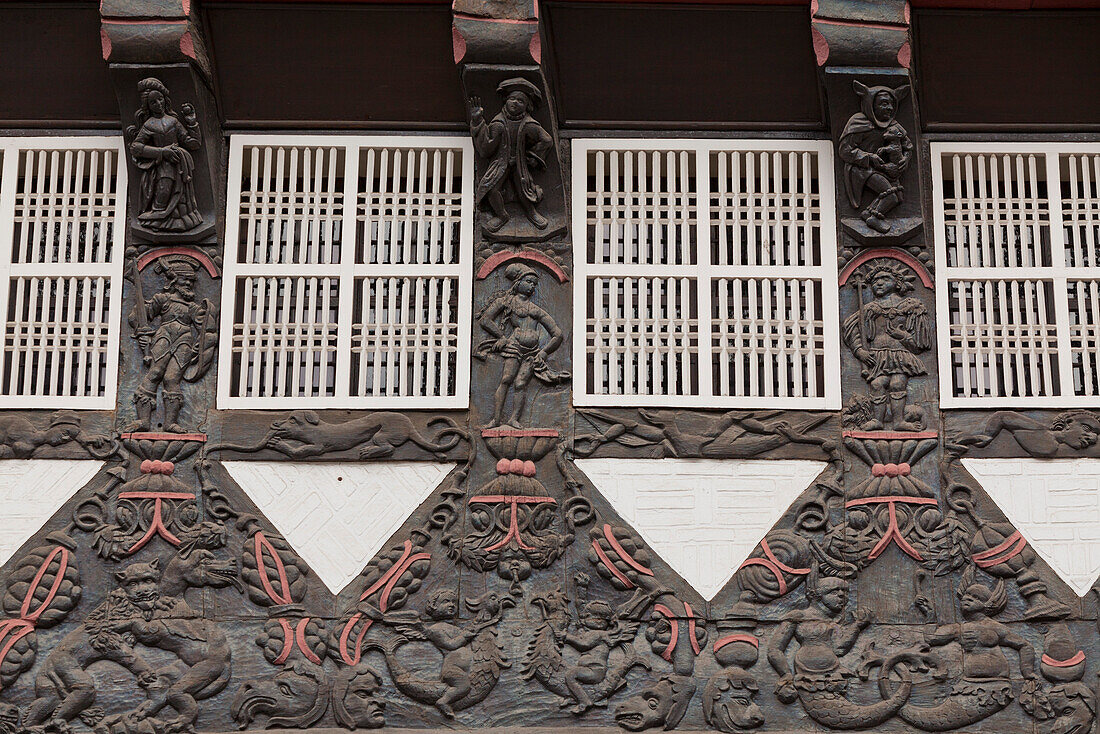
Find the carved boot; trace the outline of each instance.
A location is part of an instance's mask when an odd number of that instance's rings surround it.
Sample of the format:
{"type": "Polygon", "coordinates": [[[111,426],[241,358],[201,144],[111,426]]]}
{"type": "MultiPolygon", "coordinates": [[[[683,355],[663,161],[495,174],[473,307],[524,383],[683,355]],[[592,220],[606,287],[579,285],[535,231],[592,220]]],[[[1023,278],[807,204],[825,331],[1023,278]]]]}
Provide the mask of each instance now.
{"type": "Polygon", "coordinates": [[[131,423],[127,427],[127,431],[134,432],[143,432],[151,430],[151,417],[156,405],[156,398],[155,394],[151,395],[140,388],[134,394],[133,401],[138,419],[131,423]]]}
{"type": "Polygon", "coordinates": [[[539,213],[534,205],[528,203],[524,207],[527,217],[537,229],[545,229],[548,225],[549,221],[546,217],[539,213]]]}
{"type": "Polygon", "coordinates": [[[165,422],[164,431],[172,433],[183,433],[186,431],[179,425],[178,420],[184,401],[184,397],[182,392],[164,393],[163,399],[165,414],[165,422]]]}

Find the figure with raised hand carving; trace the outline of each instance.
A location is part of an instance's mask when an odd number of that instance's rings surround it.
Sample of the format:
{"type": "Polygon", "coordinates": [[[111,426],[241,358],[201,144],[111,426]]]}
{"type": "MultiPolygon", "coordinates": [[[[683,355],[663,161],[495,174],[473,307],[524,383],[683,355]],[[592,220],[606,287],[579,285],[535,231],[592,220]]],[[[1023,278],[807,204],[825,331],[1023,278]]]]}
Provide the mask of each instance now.
{"type": "Polygon", "coordinates": [[[532,378],[548,385],[566,384],[571,378],[570,372],[553,369],[548,362],[548,356],[559,348],[563,340],[563,332],[551,315],[531,300],[539,283],[538,273],[532,268],[516,261],[505,268],[504,275],[511,284],[510,289],[496,292],[475,316],[480,327],[492,337],[478,344],[474,352],[476,358],[483,360],[491,354],[498,354],[504,360],[500,383],[495,392],[492,425],[519,426],[527,401],[527,391],[532,378]],[[510,416],[505,422],[505,403],[510,392],[513,398],[510,416]],[[542,342],[540,327],[550,336],[547,342],[542,342]]]}

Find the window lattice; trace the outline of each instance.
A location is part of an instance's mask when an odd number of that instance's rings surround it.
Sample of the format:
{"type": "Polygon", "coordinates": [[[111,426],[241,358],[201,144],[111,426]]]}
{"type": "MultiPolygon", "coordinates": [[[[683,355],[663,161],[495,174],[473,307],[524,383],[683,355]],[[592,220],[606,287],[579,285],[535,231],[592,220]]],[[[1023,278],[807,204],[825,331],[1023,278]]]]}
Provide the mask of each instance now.
{"type": "Polygon", "coordinates": [[[933,144],[939,308],[940,368],[945,406],[1068,406],[1096,404],[1100,396],[1100,364],[1096,361],[1100,342],[1100,275],[1097,259],[1100,254],[1100,146],[1077,144],[944,144],[933,144]]]}
{"type": "Polygon", "coordinates": [[[0,279],[0,301],[6,302],[0,397],[2,407],[41,407],[112,408],[115,400],[121,291],[120,282],[125,211],[125,167],[120,165],[121,140],[110,137],[0,139],[0,242],[5,243],[0,265],[6,271],[0,279]]]}
{"type": "Polygon", "coordinates": [[[231,147],[227,241],[236,243],[236,262],[226,264],[226,289],[232,288],[235,306],[222,329],[232,337],[223,347],[218,403],[226,407],[323,406],[328,403],[400,406],[463,407],[468,401],[472,218],[472,156],[468,139],[430,137],[372,138],[277,136],[234,136],[231,147]]]}
{"type": "Polygon", "coordinates": [[[585,235],[584,257],[578,247],[575,310],[576,401],[581,404],[839,407],[836,263],[830,147],[827,143],[764,141],[603,140],[573,141],[574,232],[585,235]]]}

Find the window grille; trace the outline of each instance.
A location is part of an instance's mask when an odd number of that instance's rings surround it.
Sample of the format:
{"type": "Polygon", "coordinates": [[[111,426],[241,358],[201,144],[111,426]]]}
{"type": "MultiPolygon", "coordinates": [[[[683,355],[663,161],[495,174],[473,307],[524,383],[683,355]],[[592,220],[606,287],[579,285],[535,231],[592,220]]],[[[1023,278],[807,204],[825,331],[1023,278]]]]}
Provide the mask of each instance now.
{"type": "Polygon", "coordinates": [[[1051,143],[933,143],[939,349],[942,401],[945,407],[1067,407],[1100,404],[1100,177],[1100,145],[1051,143]]]}
{"type": "Polygon", "coordinates": [[[121,137],[0,138],[0,269],[0,303],[6,304],[3,349],[0,359],[0,407],[110,409],[115,406],[120,318],[126,184],[121,137]]]}
{"type": "Polygon", "coordinates": [[[735,140],[592,140],[573,140],[574,235],[585,244],[576,254],[574,339],[575,401],[582,405],[633,405],[773,407],[836,409],[840,407],[836,245],[831,145],[825,141],[735,140]]]}
{"type": "Polygon", "coordinates": [[[218,407],[465,407],[468,403],[473,211],[473,160],[469,138],[428,136],[376,137],[246,135],[231,138],[224,303],[222,333],[231,335],[221,345],[218,407]]]}

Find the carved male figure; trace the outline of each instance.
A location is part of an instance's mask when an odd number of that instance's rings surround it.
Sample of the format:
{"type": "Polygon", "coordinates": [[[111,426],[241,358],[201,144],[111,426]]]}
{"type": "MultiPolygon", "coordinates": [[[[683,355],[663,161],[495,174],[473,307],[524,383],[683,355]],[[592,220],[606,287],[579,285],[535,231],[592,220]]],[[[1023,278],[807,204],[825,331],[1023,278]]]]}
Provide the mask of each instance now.
{"type": "MultiPolygon", "coordinates": [[[[138,419],[128,427],[132,431],[149,431],[156,402],[158,385],[163,391],[164,415],[164,430],[175,433],[185,432],[178,422],[184,401],[181,382],[199,380],[210,367],[216,337],[216,308],[207,298],[196,304],[194,288],[198,264],[185,256],[172,256],[161,259],[159,268],[167,278],[167,289],[148,300],[139,299],[128,318],[145,358],[147,370],[133,397],[138,419]],[[160,319],[155,330],[149,325],[150,319],[160,319]]],[[[135,279],[140,278],[140,273],[135,272],[135,279]]]]}
{"type": "Polygon", "coordinates": [[[913,275],[906,265],[890,259],[882,258],[869,262],[862,274],[874,297],[870,304],[863,304],[863,281],[855,281],[860,308],[843,323],[843,336],[846,344],[864,365],[861,375],[868,382],[875,414],[872,420],[860,427],[864,430],[878,430],[890,425],[900,430],[915,431],[921,429],[920,416],[916,409],[906,409],[910,378],[928,373],[918,354],[932,348],[932,319],[926,307],[919,299],[905,296],[914,289],[913,275]]]}
{"type": "Polygon", "coordinates": [[[531,168],[545,168],[544,154],[553,146],[553,138],[531,115],[541,101],[541,93],[535,85],[522,78],[514,78],[502,81],[497,90],[503,99],[502,109],[489,123],[485,121],[483,109],[477,96],[471,99],[470,124],[475,147],[479,155],[491,160],[477,187],[476,202],[478,207],[488,207],[493,214],[485,226],[488,232],[498,231],[510,218],[506,205],[507,201],[514,200],[520,205],[529,221],[539,230],[546,229],[549,220],[536,209],[543,196],[543,189],[535,183],[531,168]]]}
{"type": "Polygon", "coordinates": [[[71,411],[59,411],[50,417],[48,428],[40,428],[23,415],[5,414],[0,416],[0,458],[30,458],[40,446],[49,446],[56,447],[77,439],[80,435],[81,421],[78,415],[71,411]]]}
{"type": "Polygon", "coordinates": [[[539,281],[537,271],[524,264],[516,262],[505,267],[505,276],[512,284],[508,290],[496,292],[476,315],[479,326],[493,337],[480,343],[475,349],[474,356],[483,360],[490,354],[497,354],[504,360],[500,383],[495,392],[492,424],[518,426],[526,406],[528,385],[532,377],[548,385],[566,383],[571,377],[570,372],[553,369],[546,359],[562,344],[563,332],[551,315],[531,300],[539,281]],[[509,392],[514,396],[510,417],[505,422],[505,405],[509,392]],[[540,328],[550,337],[543,344],[540,328]]]}
{"type": "Polygon", "coordinates": [[[954,442],[962,450],[969,446],[982,447],[988,446],[1002,431],[1008,432],[1020,447],[1031,456],[1047,458],[1055,456],[1063,445],[1078,451],[1095,446],[1100,436],[1100,417],[1090,411],[1072,410],[1060,414],[1047,425],[1024,414],[1008,411],[998,411],[991,414],[979,434],[957,437],[954,442]]]}
{"type": "Polygon", "coordinates": [[[565,643],[582,653],[577,663],[565,671],[566,684],[577,703],[572,712],[577,715],[583,714],[595,704],[582,684],[592,684],[601,682],[607,675],[610,652],[619,641],[614,634],[615,614],[611,606],[605,602],[595,601],[585,604],[580,616],[580,629],[565,636],[565,643]]]}
{"type": "Polygon", "coordinates": [[[869,87],[855,80],[854,87],[860,98],[861,110],[849,119],[841,135],[838,155],[844,162],[844,183],[851,205],[859,209],[866,189],[875,197],[859,214],[870,229],[883,233],[890,232],[891,226],[885,216],[903,201],[903,189],[900,182],[911,161],[914,146],[908,134],[896,119],[900,103],[909,95],[910,87],[906,85],[893,89],[881,86],[869,87]]]}
{"type": "Polygon", "coordinates": [[[141,208],[138,220],[147,229],[168,232],[186,232],[202,224],[202,218],[195,196],[193,179],[195,164],[190,152],[201,147],[201,131],[193,107],[188,103],[181,107],[182,119],[173,111],[168,89],[156,78],[146,78],[137,85],[142,103],[135,115],[136,125],[127,130],[131,138],[130,151],[135,164],[142,172],[140,184],[141,208]]]}

